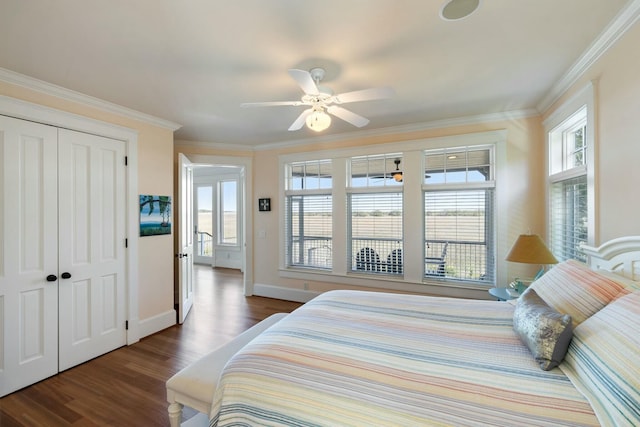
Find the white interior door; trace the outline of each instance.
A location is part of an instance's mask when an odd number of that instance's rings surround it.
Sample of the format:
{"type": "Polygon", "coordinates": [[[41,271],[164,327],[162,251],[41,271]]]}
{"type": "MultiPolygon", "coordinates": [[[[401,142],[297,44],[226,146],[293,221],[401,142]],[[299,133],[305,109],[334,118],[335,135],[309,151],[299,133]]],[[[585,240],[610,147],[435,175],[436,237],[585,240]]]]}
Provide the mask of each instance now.
{"type": "Polygon", "coordinates": [[[59,307],[59,370],[64,370],[126,344],[125,313],[125,162],[125,142],[63,129],[59,129],[58,141],[59,185],[59,307]]]}
{"type": "Polygon", "coordinates": [[[57,128],[0,116],[0,243],[0,345],[0,396],[4,395],[52,375],[58,372],[58,246],[57,237],[58,215],[57,178],[57,128]]]}
{"type": "Polygon", "coordinates": [[[193,304],[193,262],[194,258],[193,253],[194,238],[193,217],[193,171],[191,163],[188,158],[179,152],[178,194],[180,209],[179,213],[178,242],[177,266],[178,274],[178,319],[179,323],[183,323],[193,304]]]}

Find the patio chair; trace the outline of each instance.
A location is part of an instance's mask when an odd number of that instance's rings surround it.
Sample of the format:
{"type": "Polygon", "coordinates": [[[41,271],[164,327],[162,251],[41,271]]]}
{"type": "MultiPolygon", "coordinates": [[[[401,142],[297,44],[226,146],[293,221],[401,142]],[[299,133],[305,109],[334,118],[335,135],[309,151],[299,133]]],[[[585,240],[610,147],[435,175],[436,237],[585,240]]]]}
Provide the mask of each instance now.
{"type": "Polygon", "coordinates": [[[403,268],[402,249],[394,249],[387,257],[386,264],[387,268],[387,272],[392,273],[396,273],[403,274],[403,268]]]}
{"type": "Polygon", "coordinates": [[[426,263],[425,275],[430,276],[445,277],[445,267],[446,263],[445,259],[447,254],[448,242],[443,245],[443,249],[440,257],[425,257],[425,265],[426,263]]]}
{"type": "Polygon", "coordinates": [[[369,247],[361,248],[356,257],[356,269],[362,271],[381,271],[381,265],[379,256],[375,250],[369,247]]]}

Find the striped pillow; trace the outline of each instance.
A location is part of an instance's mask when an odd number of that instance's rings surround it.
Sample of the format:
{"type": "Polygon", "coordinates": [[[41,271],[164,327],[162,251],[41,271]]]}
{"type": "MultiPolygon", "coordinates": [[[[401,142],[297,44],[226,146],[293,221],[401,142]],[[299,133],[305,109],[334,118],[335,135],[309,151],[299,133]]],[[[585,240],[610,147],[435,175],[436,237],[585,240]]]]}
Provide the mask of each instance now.
{"type": "Polygon", "coordinates": [[[574,332],[574,336],[564,361],[560,366],[562,370],[589,401],[602,425],[633,426],[640,426],[640,332],[640,292],[637,291],[616,300],[584,322],[574,332]]]}
{"type": "Polygon", "coordinates": [[[582,263],[572,260],[567,260],[557,265],[530,286],[546,303],[560,313],[571,315],[574,328],[582,322],[600,310],[615,298],[624,288],[623,284],[605,277],[582,263]]]}

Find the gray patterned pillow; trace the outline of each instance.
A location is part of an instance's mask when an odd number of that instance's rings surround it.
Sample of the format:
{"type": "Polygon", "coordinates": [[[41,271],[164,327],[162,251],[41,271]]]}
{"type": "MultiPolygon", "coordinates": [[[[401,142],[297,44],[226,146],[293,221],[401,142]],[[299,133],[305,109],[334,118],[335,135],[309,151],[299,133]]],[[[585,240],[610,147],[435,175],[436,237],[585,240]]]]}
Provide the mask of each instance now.
{"type": "Polygon", "coordinates": [[[517,301],[513,317],[513,328],[523,343],[527,346],[542,369],[546,371],[554,368],[562,362],[572,337],[572,321],[571,316],[559,313],[545,303],[533,289],[528,289],[517,301]]]}

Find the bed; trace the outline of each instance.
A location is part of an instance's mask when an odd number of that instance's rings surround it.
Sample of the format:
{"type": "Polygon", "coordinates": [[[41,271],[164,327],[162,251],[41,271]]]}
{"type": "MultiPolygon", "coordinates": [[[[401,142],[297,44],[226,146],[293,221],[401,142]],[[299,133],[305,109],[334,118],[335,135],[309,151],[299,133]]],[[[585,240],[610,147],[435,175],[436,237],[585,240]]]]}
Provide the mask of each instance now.
{"type": "Polygon", "coordinates": [[[586,248],[591,268],[574,260],[559,264],[532,285],[522,298],[507,302],[457,299],[360,291],[331,291],[319,296],[260,333],[229,359],[217,381],[209,412],[210,426],[247,425],[312,426],[443,425],[466,426],[559,426],[640,425],[640,236],[617,239],[597,248],[586,248]]]}

